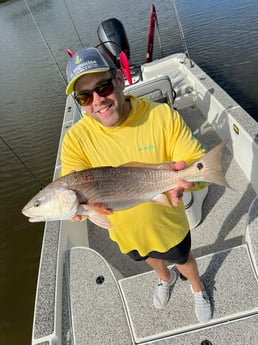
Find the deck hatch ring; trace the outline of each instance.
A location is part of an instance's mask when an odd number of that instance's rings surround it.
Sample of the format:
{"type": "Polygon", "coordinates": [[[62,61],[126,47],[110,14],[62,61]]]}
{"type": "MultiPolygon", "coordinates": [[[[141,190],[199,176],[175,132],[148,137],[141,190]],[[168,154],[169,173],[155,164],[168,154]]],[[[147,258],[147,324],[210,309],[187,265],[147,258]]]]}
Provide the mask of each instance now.
{"type": "Polygon", "coordinates": [[[201,345],[212,345],[212,343],[208,340],[203,340],[201,343],[201,345]]]}
{"type": "Polygon", "coordinates": [[[99,285],[103,284],[105,280],[104,276],[101,275],[96,278],[96,283],[99,285]]]}

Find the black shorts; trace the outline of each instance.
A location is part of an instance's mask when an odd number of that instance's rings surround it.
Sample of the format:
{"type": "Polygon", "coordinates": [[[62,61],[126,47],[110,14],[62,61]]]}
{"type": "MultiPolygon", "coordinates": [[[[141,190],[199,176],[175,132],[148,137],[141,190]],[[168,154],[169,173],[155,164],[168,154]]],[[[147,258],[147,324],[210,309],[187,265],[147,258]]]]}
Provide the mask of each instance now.
{"type": "Polygon", "coordinates": [[[191,236],[190,231],[189,231],[184,239],[177,245],[166,252],[163,253],[155,251],[150,252],[147,256],[141,257],[137,250],[134,250],[127,253],[133,260],[138,261],[146,260],[148,257],[165,260],[175,264],[185,264],[188,259],[191,247],[191,236]]]}

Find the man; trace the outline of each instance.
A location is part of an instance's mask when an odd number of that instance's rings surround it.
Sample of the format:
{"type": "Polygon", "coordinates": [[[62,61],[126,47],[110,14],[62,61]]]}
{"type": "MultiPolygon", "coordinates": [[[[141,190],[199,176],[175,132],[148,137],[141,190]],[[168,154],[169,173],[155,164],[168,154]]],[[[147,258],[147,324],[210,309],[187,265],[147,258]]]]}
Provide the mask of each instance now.
{"type": "MultiPolygon", "coordinates": [[[[63,140],[61,156],[62,164],[62,176],[72,171],[101,166],[117,166],[130,162],[137,161],[147,163],[158,163],[168,161],[177,161],[171,168],[175,170],[179,170],[204,155],[205,151],[193,136],[190,130],[178,113],[165,104],[156,103],[130,96],[123,96],[124,82],[122,73],[107,56],[94,48],[78,51],[69,61],[67,65],[67,73],[68,85],[66,91],[67,95],[74,92],[74,97],[81,106],[84,113],[84,117],[68,130],[63,140]]],[[[122,253],[126,253],[135,260],[145,260],[155,271],[159,277],[159,282],[154,293],[154,307],[163,309],[169,301],[170,291],[177,278],[176,271],[167,269],[166,260],[175,264],[179,272],[189,280],[194,298],[196,315],[199,321],[208,321],[211,317],[211,308],[208,296],[200,279],[196,262],[190,250],[191,240],[188,222],[181,197],[185,189],[197,189],[201,186],[181,179],[175,189],[168,192],[172,204],[170,208],[156,203],[147,202],[125,210],[115,212],[109,216],[114,227],[109,230],[110,238],[117,243],[122,253]]],[[[81,221],[81,216],[75,216],[74,221],[81,221]]]]}

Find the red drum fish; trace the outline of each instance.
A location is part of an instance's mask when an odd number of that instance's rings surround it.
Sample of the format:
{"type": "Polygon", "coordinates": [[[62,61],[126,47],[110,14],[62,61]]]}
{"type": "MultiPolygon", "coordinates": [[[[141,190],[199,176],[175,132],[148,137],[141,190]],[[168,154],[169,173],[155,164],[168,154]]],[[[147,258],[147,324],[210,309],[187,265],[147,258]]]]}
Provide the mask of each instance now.
{"type": "Polygon", "coordinates": [[[172,169],[172,162],[158,164],[132,163],[116,167],[109,166],[92,168],[68,174],[52,182],[31,199],[23,209],[22,213],[29,217],[29,221],[34,222],[71,219],[75,215],[87,216],[93,223],[106,228],[112,227],[107,216],[114,211],[129,208],[144,202],[153,202],[172,207],[164,193],[172,189],[177,185],[177,181],[181,179],[196,182],[209,182],[229,187],[222,170],[221,163],[221,155],[225,142],[222,142],[197,161],[185,169],[178,171],[172,169]]]}

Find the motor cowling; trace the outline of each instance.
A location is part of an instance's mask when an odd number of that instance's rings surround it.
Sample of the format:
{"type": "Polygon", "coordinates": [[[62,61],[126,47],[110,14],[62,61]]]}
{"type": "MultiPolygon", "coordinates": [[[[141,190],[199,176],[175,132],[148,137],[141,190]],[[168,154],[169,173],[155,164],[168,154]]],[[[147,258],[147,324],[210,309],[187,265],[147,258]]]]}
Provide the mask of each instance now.
{"type": "Polygon", "coordinates": [[[123,25],[117,18],[111,18],[101,22],[97,30],[98,37],[100,42],[100,47],[104,52],[108,54],[117,65],[119,67],[120,54],[123,50],[129,60],[130,56],[130,49],[126,33],[123,25]]]}

